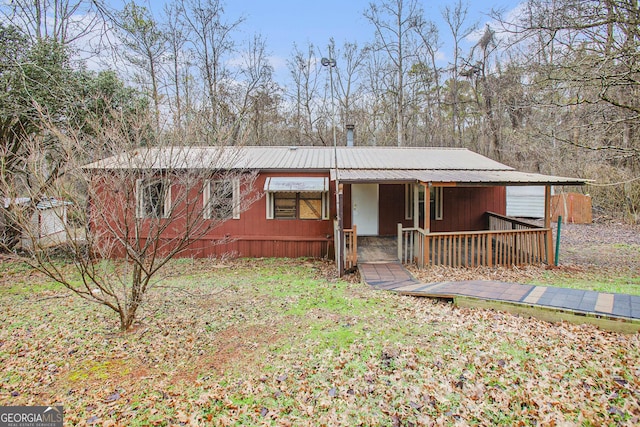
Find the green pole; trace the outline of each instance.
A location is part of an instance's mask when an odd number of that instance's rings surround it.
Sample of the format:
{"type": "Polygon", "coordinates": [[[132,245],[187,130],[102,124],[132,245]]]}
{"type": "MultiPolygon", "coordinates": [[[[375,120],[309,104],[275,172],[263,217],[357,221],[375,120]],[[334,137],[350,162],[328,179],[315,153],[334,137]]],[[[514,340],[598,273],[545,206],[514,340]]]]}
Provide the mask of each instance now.
{"type": "Polygon", "coordinates": [[[561,230],[562,220],[562,216],[558,215],[556,243],[555,254],[555,266],[558,266],[559,258],[560,242],[561,230]]]}

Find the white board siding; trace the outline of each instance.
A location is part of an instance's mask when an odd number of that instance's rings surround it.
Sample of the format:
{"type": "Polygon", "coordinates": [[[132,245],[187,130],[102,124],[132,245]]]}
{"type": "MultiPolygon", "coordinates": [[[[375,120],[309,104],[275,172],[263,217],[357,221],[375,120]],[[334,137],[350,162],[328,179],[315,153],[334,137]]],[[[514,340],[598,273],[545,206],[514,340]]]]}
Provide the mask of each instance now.
{"type": "Polygon", "coordinates": [[[545,190],[545,186],[508,186],[506,189],[507,200],[506,211],[507,216],[530,218],[544,218],[545,190]]]}

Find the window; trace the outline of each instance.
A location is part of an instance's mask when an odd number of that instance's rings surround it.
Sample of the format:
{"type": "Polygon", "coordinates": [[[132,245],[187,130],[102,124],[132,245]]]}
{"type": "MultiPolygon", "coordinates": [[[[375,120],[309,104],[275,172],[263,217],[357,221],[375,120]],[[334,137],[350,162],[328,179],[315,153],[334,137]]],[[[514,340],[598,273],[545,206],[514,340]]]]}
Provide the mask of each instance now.
{"type": "Polygon", "coordinates": [[[424,216],[424,185],[418,184],[405,184],[405,219],[409,220],[413,219],[414,215],[414,205],[416,188],[417,186],[418,204],[418,217],[419,221],[422,221],[424,216]]]}
{"type": "Polygon", "coordinates": [[[267,219],[329,219],[329,211],[328,192],[267,192],[267,219]]]}
{"type": "Polygon", "coordinates": [[[438,220],[443,220],[443,202],[442,204],[443,196],[443,187],[430,187],[430,202],[431,204],[430,208],[430,212],[431,219],[438,220]]]}
{"type": "Polygon", "coordinates": [[[266,177],[264,189],[266,196],[266,211],[267,219],[297,219],[322,220],[329,219],[329,177],[290,177],[266,177]]]}
{"type": "Polygon", "coordinates": [[[203,192],[204,217],[207,219],[237,219],[240,217],[239,190],[239,180],[236,179],[232,180],[216,180],[206,181],[203,192]]]}
{"type": "Polygon", "coordinates": [[[409,220],[413,219],[414,205],[414,184],[405,184],[405,220],[409,220]]]}
{"type": "Polygon", "coordinates": [[[170,216],[171,204],[171,188],[170,183],[167,179],[155,178],[153,179],[140,179],[136,181],[137,213],[137,218],[166,218],[170,216]]]}
{"type": "Polygon", "coordinates": [[[299,210],[299,219],[323,219],[325,216],[323,212],[323,193],[299,193],[299,204],[298,202],[299,210]]]}
{"type": "MultiPolygon", "coordinates": [[[[433,220],[443,220],[443,187],[430,186],[430,218],[433,220]]],[[[413,219],[413,214],[414,210],[413,206],[414,202],[414,184],[405,184],[405,220],[413,219]]],[[[419,221],[423,221],[424,211],[424,193],[425,189],[424,185],[418,185],[418,203],[419,221]]]]}
{"type": "Polygon", "coordinates": [[[280,219],[295,219],[297,216],[296,207],[297,193],[283,192],[276,193],[272,193],[273,205],[273,218],[280,219]]]}

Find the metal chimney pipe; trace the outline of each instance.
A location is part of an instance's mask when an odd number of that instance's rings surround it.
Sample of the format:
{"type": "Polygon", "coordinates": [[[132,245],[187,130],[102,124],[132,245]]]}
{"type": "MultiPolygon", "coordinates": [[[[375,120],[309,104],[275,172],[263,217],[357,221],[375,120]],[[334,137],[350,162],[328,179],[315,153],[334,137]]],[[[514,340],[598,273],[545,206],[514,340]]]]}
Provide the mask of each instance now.
{"type": "Polygon", "coordinates": [[[347,124],[346,127],[346,131],[347,147],[353,147],[354,145],[354,131],[355,125],[351,124],[347,124]]]}

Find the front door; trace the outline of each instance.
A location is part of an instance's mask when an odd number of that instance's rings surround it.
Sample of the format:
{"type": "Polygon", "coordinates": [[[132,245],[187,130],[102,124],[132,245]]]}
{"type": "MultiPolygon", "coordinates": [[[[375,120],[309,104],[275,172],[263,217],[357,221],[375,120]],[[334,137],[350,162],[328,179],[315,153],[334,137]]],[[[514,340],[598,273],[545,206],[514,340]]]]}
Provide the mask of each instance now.
{"type": "Polygon", "coordinates": [[[352,184],[352,223],[357,226],[357,234],[361,236],[377,236],[379,231],[378,226],[379,221],[378,202],[379,195],[378,190],[378,184],[352,184]]]}

